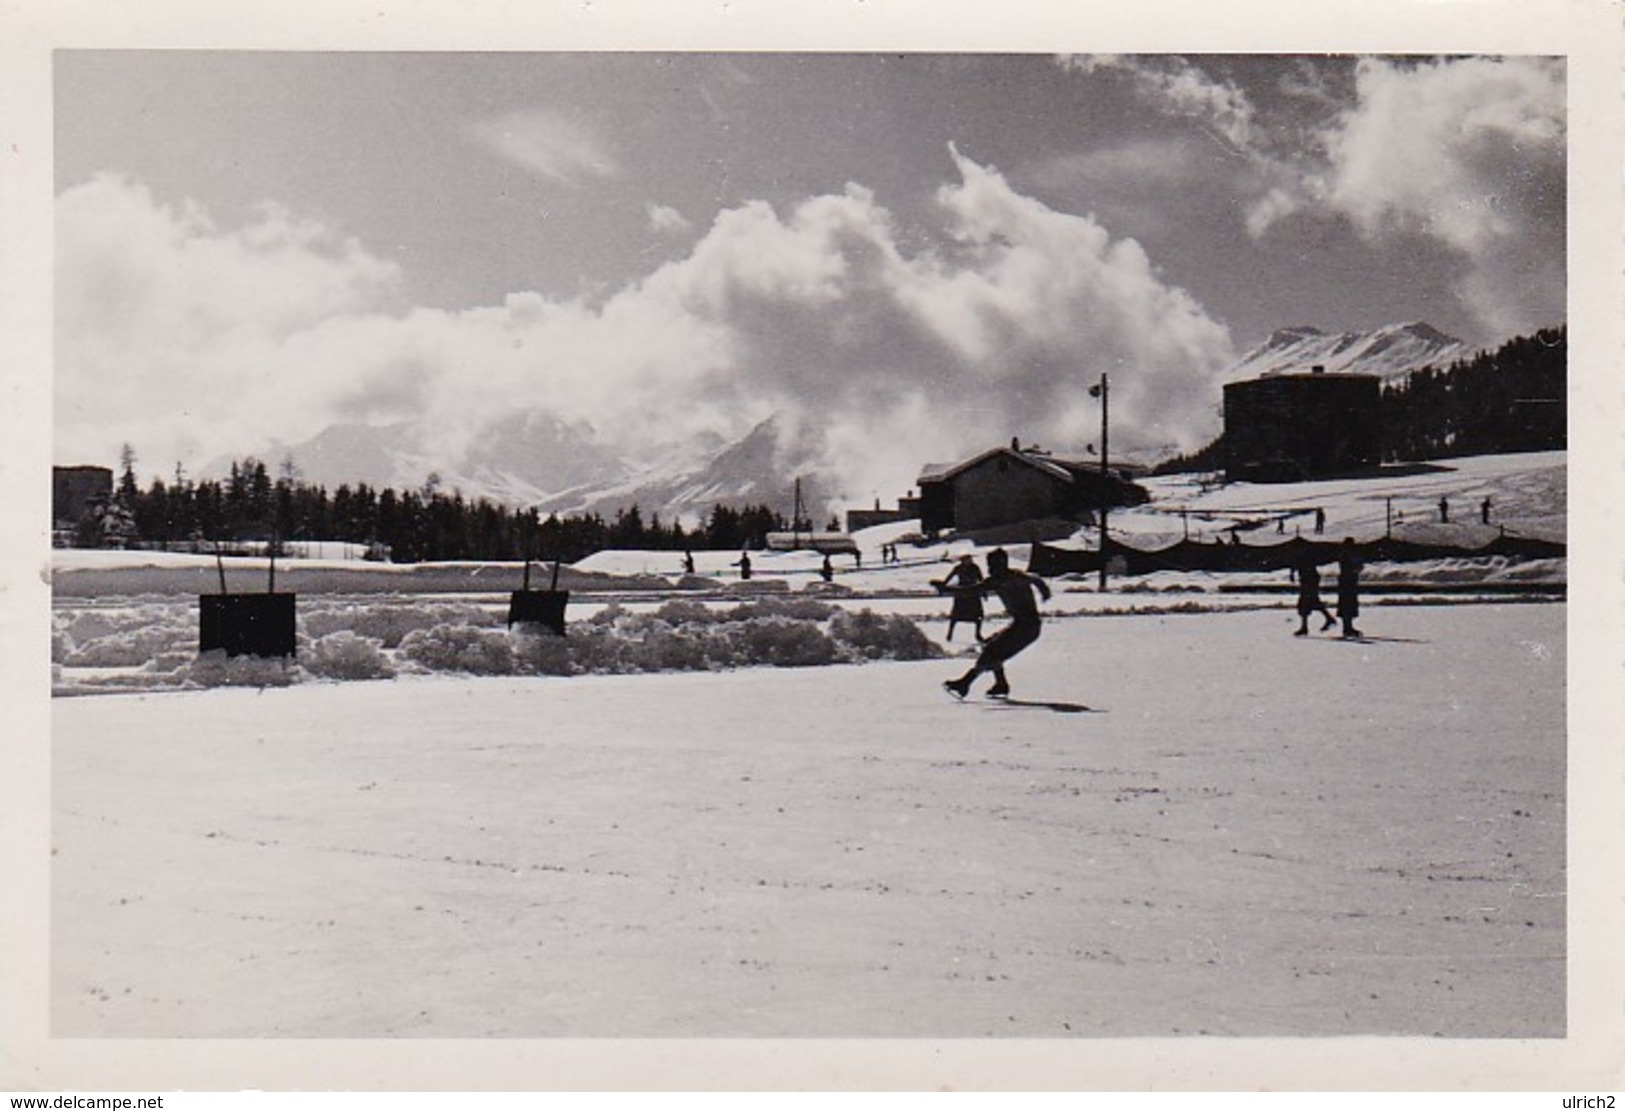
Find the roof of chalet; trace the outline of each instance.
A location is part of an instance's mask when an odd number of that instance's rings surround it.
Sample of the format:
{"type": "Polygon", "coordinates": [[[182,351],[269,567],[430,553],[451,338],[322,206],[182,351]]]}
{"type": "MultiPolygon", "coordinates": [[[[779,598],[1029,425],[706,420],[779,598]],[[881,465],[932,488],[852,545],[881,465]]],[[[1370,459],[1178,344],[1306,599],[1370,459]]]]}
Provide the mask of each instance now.
{"type": "Polygon", "coordinates": [[[1273,370],[1248,379],[1241,379],[1225,385],[1246,385],[1284,380],[1298,381],[1305,380],[1367,380],[1382,381],[1382,376],[1374,373],[1349,370],[1335,371],[1313,370],[1273,370]]]}
{"type": "Polygon", "coordinates": [[[1011,457],[1060,481],[1070,483],[1074,481],[1077,472],[1098,469],[1098,463],[1060,459],[1046,453],[1016,450],[1006,446],[999,446],[956,464],[925,464],[916,480],[921,484],[948,480],[999,455],[1011,457]]]}

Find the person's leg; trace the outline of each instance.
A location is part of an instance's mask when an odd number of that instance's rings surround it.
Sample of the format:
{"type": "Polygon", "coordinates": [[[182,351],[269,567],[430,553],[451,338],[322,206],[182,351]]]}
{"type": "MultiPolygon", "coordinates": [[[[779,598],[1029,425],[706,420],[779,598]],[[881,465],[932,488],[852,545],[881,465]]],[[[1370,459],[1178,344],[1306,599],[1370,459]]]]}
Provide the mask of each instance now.
{"type": "Polygon", "coordinates": [[[1019,622],[1008,627],[989,642],[979,661],[982,670],[993,671],[995,682],[988,692],[991,697],[1003,697],[1011,691],[1003,665],[1037,640],[1040,632],[1040,625],[1036,622],[1019,622]]]}
{"type": "Polygon", "coordinates": [[[959,698],[963,698],[968,695],[973,681],[983,670],[980,660],[958,679],[943,682],[944,688],[959,698]]]}
{"type": "Polygon", "coordinates": [[[1011,690],[1002,666],[995,666],[992,670],[994,677],[994,682],[987,692],[988,696],[996,698],[1008,696],[1011,690]]]}
{"type": "Polygon", "coordinates": [[[1002,675],[1002,662],[1026,645],[1018,638],[1022,630],[1020,626],[1012,625],[1003,630],[986,643],[973,666],[959,679],[945,682],[943,687],[960,697],[966,697],[975,679],[981,674],[991,670],[1002,675]]]}

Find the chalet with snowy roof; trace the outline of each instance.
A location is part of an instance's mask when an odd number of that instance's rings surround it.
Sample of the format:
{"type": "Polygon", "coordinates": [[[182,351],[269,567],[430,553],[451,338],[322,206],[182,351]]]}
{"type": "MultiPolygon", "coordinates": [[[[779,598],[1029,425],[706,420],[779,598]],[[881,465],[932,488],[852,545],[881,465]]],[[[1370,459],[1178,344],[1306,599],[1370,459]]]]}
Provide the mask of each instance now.
{"type": "Polygon", "coordinates": [[[1103,507],[1143,504],[1149,497],[1144,489],[1114,473],[1103,473],[1097,461],[1066,460],[1034,447],[1023,448],[1016,440],[1008,446],[992,449],[960,463],[926,465],[918,479],[921,528],[929,535],[949,531],[966,532],[1049,518],[1084,521],[1103,507]]]}
{"type": "Polygon", "coordinates": [[[1224,386],[1224,445],[1226,474],[1231,480],[1294,481],[1347,472],[1379,463],[1381,450],[1380,409],[1381,378],[1372,374],[1329,373],[1317,364],[1310,373],[1277,373],[1224,386]]]}

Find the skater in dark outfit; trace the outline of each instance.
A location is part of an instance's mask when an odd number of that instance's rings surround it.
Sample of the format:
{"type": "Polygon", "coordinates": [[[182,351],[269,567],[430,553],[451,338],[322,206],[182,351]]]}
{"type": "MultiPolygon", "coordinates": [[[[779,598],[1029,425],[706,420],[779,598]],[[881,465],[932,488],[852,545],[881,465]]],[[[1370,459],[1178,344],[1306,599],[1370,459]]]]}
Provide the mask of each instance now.
{"type": "Polygon", "coordinates": [[[959,590],[953,588],[976,588],[984,579],[972,556],[967,554],[960,557],[959,563],[942,580],[933,582],[934,586],[951,589],[954,594],[946,637],[951,642],[956,624],[960,622],[973,623],[976,641],[983,641],[982,626],[984,618],[984,609],[980,592],[975,590],[959,590]]]}
{"type": "Polygon", "coordinates": [[[1307,636],[1309,632],[1308,623],[1310,616],[1318,611],[1323,617],[1322,632],[1331,629],[1337,622],[1322,600],[1319,592],[1321,576],[1313,555],[1305,552],[1296,569],[1298,585],[1297,612],[1300,617],[1300,626],[1294,635],[1307,636]]]}
{"type": "Polygon", "coordinates": [[[1353,623],[1359,612],[1358,588],[1361,565],[1353,538],[1345,538],[1339,562],[1339,577],[1337,587],[1337,616],[1342,624],[1342,638],[1356,638],[1362,635],[1353,623]]]}
{"type": "Polygon", "coordinates": [[[958,679],[945,682],[944,688],[959,698],[966,698],[975,679],[982,673],[992,672],[995,682],[988,692],[989,697],[1000,698],[1008,696],[1010,689],[1004,670],[1004,663],[1036,641],[1041,631],[1037,594],[1047,601],[1052,596],[1049,587],[1040,577],[1009,568],[1007,552],[996,548],[987,556],[988,578],[974,587],[952,587],[945,585],[938,589],[957,593],[973,591],[980,595],[996,592],[1010,616],[1011,624],[990,639],[969,671],[958,679]]]}

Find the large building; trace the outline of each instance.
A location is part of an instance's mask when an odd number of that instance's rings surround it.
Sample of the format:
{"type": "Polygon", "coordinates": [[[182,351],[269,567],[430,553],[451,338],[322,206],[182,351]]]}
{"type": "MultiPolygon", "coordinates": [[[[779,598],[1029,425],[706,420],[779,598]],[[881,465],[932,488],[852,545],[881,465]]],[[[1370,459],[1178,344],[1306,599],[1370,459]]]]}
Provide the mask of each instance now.
{"type": "Polygon", "coordinates": [[[1224,387],[1224,452],[1227,477],[1234,480],[1292,481],[1341,473],[1379,464],[1381,456],[1380,417],[1380,379],[1370,374],[1326,373],[1318,367],[1311,373],[1285,373],[1232,383],[1224,387]]]}
{"type": "Polygon", "coordinates": [[[891,509],[883,509],[877,498],[872,509],[849,509],[846,514],[846,528],[849,533],[880,525],[901,522],[920,518],[920,500],[911,489],[908,497],[899,498],[896,507],[891,509]]]}
{"type": "Polygon", "coordinates": [[[1113,474],[1102,474],[1098,462],[1063,460],[1040,450],[1023,449],[1014,441],[1010,446],[989,450],[958,464],[926,466],[919,478],[921,528],[929,535],[949,531],[968,532],[1047,518],[1083,521],[1101,508],[1144,503],[1148,498],[1144,489],[1113,474]]]}
{"type": "Polygon", "coordinates": [[[60,529],[71,528],[78,523],[93,506],[106,503],[111,499],[113,488],[113,472],[105,466],[53,466],[53,488],[52,515],[55,526],[60,529]]]}

